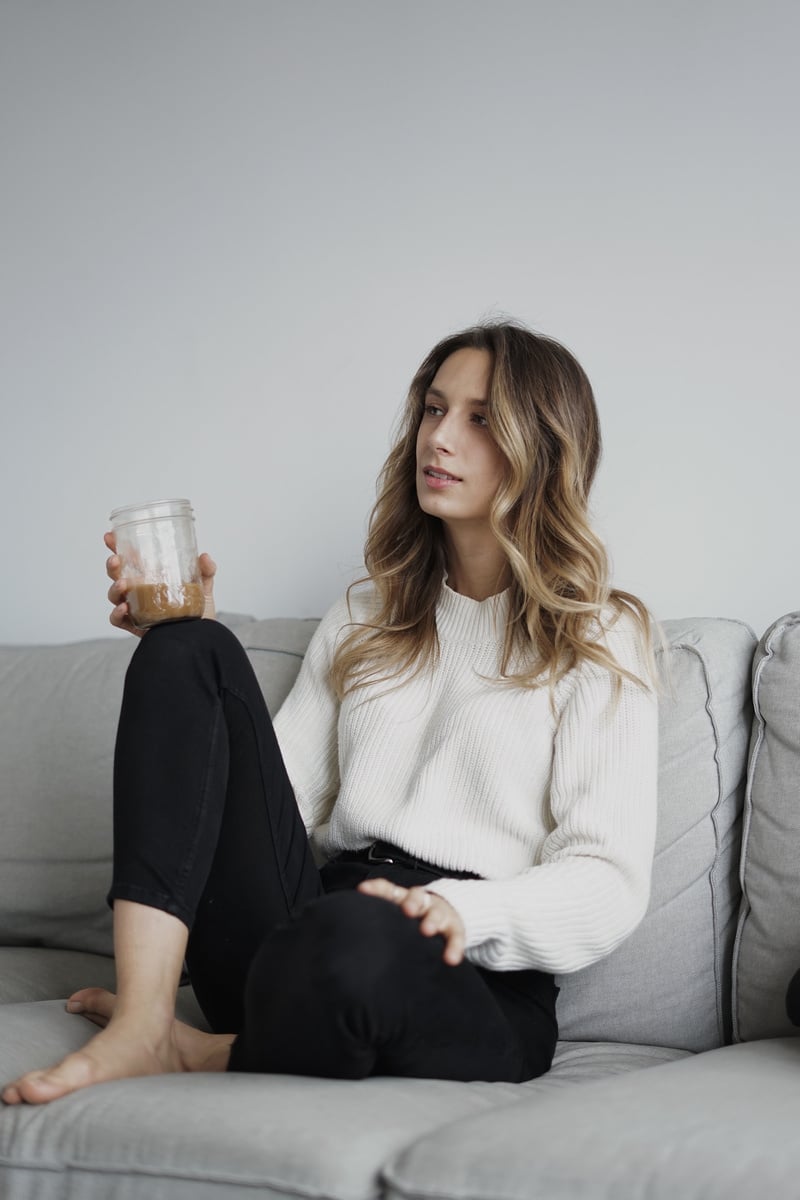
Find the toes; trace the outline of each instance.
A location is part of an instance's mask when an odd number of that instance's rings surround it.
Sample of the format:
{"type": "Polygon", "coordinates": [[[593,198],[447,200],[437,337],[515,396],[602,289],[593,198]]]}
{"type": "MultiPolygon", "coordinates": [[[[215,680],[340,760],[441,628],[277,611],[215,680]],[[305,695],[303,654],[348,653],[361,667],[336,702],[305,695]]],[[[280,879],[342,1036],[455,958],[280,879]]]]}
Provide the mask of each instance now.
{"type": "Polygon", "coordinates": [[[0,1096],[2,1102],[9,1105],[18,1104],[21,1102],[21,1097],[18,1089],[15,1084],[9,1084],[2,1092],[0,1096]]]}
{"type": "Polygon", "coordinates": [[[91,1064],[80,1055],[74,1055],[69,1057],[53,1069],[33,1072],[21,1078],[13,1086],[22,1101],[33,1104],[45,1103],[86,1086],[91,1082],[91,1064]]]}
{"type": "Polygon", "coordinates": [[[72,994],[66,1003],[67,1011],[75,1013],[95,1014],[104,1018],[104,1024],[113,1015],[116,999],[114,994],[105,989],[95,987],[82,989],[72,994]]]}
{"type": "MultiPolygon", "coordinates": [[[[155,1074],[183,1069],[178,1052],[170,1042],[154,1044],[137,1029],[132,1031],[123,1022],[96,1035],[84,1050],[75,1052],[53,1067],[31,1072],[8,1084],[2,1095],[6,1104],[44,1104],[96,1083],[133,1076],[155,1074]]],[[[110,993],[101,993],[101,1006],[114,1002],[110,993]]],[[[99,1024],[105,1020],[102,1014],[91,1014],[90,1018],[99,1024]]]]}
{"type": "Polygon", "coordinates": [[[17,1087],[21,1100],[30,1103],[37,1103],[46,1101],[57,1097],[59,1093],[58,1088],[48,1074],[42,1072],[23,1077],[19,1082],[17,1087]]]}
{"type": "Polygon", "coordinates": [[[69,998],[69,1000],[78,1002],[88,1007],[95,1007],[99,1005],[109,1004],[113,1005],[115,998],[114,994],[104,988],[98,987],[86,987],[74,992],[69,998]]]}
{"type": "Polygon", "coordinates": [[[35,1103],[44,1098],[50,1099],[49,1095],[44,1096],[48,1088],[39,1086],[43,1081],[44,1072],[36,1072],[25,1076],[11,1084],[3,1091],[2,1096],[4,1103],[12,1105],[28,1102],[35,1103]]]}

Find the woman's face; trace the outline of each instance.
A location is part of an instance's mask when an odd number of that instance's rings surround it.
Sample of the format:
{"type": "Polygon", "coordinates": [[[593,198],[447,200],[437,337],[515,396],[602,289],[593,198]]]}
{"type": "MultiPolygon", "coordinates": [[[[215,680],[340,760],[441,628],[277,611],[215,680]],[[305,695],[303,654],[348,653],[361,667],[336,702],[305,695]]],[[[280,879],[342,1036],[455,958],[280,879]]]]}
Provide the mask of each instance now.
{"type": "Polygon", "coordinates": [[[425,410],[418,430],[416,446],[416,484],[419,503],[424,512],[441,519],[447,524],[466,523],[488,524],[490,507],[504,476],[504,461],[487,428],[486,415],[493,358],[488,351],[464,347],[450,355],[438,369],[425,398],[425,410]]]}

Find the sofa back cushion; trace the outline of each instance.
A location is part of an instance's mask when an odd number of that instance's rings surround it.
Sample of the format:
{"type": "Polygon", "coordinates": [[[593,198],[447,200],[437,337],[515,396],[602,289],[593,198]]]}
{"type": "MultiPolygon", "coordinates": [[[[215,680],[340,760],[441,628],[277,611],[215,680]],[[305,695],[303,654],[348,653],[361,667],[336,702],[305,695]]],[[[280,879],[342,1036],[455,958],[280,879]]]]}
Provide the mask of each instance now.
{"type": "Polygon", "coordinates": [[[730,965],[739,899],[738,860],[750,714],[750,670],[756,638],[748,627],[735,620],[700,619],[664,622],[666,649],[660,656],[665,691],[660,699],[658,826],[651,899],[647,915],[632,936],[607,958],[573,975],[561,977],[558,1010],[561,1039],[653,1044],[697,1051],[721,1045],[731,1037],[730,965]]]}
{"type": "MultiPolygon", "coordinates": [[[[105,900],[111,877],[113,752],[125,672],[137,643],[133,637],[115,637],[66,645],[0,646],[0,946],[35,945],[108,954],[112,952],[111,915],[105,900]]],[[[223,616],[245,643],[273,714],[290,689],[316,622],[290,619],[261,621],[223,616]]]]}
{"type": "Polygon", "coordinates": [[[124,675],[135,641],[131,637],[52,646],[5,646],[0,648],[0,890],[0,943],[7,945],[35,945],[111,953],[111,919],[103,898],[110,882],[111,852],[111,785],[115,729],[121,699],[124,675]]]}
{"type": "Polygon", "coordinates": [[[767,631],[758,646],[753,669],[754,716],[745,807],[742,859],[743,898],[734,958],[734,1034],[741,1041],[798,1034],[798,1029],[789,1023],[785,1010],[785,995],[788,982],[800,965],[800,611],[777,620],[767,631]]]}
{"type": "Polygon", "coordinates": [[[266,700],[269,711],[274,716],[293,685],[309,642],[318,623],[318,619],[280,618],[242,621],[225,618],[246,650],[266,700]]]}

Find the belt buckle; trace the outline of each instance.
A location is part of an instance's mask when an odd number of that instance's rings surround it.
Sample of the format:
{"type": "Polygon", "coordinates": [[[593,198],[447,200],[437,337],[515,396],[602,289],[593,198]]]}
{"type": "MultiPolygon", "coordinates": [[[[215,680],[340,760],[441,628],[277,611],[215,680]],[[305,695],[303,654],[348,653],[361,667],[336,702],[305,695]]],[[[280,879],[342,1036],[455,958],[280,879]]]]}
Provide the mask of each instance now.
{"type": "Polygon", "coordinates": [[[370,863],[385,864],[394,864],[394,859],[390,857],[376,855],[375,849],[379,842],[375,841],[367,848],[367,859],[370,863]]]}

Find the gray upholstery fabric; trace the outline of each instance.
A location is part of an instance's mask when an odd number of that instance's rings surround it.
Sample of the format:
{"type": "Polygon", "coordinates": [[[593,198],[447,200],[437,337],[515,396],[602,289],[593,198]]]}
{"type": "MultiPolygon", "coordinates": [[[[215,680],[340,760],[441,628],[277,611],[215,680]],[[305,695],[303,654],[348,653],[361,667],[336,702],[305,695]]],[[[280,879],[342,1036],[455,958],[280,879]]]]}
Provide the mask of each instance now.
{"type": "MultiPolygon", "coordinates": [[[[23,1003],[29,1001],[64,1000],[76,990],[86,987],[100,987],[115,990],[115,967],[113,958],[80,952],[38,947],[0,947],[0,1005],[23,1003]]],[[[176,1007],[178,1018],[201,1029],[209,1029],[190,986],[186,985],[179,989],[176,1007]]]]}
{"type": "MultiPolygon", "coordinates": [[[[4,1110],[0,1122],[0,1192],[5,1200],[134,1200],[194,1200],[199,1197],[305,1196],[365,1200],[379,1192],[379,1171],[387,1158],[427,1131],[464,1115],[515,1102],[521,1092],[514,1084],[460,1084],[442,1081],[376,1079],[360,1082],[278,1076],[196,1074],[127,1080],[91,1088],[43,1108],[21,1106],[4,1110]]],[[[60,1003],[6,1005],[0,1008],[0,1078],[12,1078],[35,1060],[46,1063],[81,1045],[94,1030],[86,1021],[64,1013],[60,1003]]]]}
{"type": "Polygon", "coordinates": [[[521,1090],[531,1094],[538,1094],[544,1089],[562,1088],[563,1086],[621,1075],[689,1057],[691,1052],[673,1048],[655,1046],[605,1042],[566,1042],[560,1041],[557,1046],[551,1069],[545,1076],[519,1085],[521,1090]]]}
{"type": "Polygon", "coordinates": [[[558,1092],[545,1091],[508,1108],[469,1118],[431,1134],[398,1155],[385,1171],[390,1200],[615,1200],[753,1200],[757,1197],[798,1196],[797,1114],[800,1103],[800,1042],[787,1040],[726,1047],[649,1070],[558,1092]]]}
{"type": "Polygon", "coordinates": [[[743,898],[734,965],[736,1036],[743,1040],[800,1033],[788,1020],[783,1002],[789,979],[800,966],[800,613],[796,612],[777,620],[762,638],[754,661],[753,682],[755,711],[745,815],[743,854],[743,898]]]}
{"type": "MultiPolygon", "coordinates": [[[[604,1046],[561,1046],[551,1075],[526,1085],[383,1079],[358,1082],[276,1076],[200,1075],[136,1079],[91,1088],[44,1108],[6,1108],[0,1121],[0,1192],[5,1200],[153,1200],[193,1200],[197,1197],[252,1197],[255,1191],[274,1197],[321,1196],[351,1200],[365,1200],[379,1194],[382,1164],[418,1138],[453,1121],[575,1086],[578,1082],[634,1072],[678,1057],[679,1052],[648,1047],[604,1046]]],[[[6,1005],[0,1008],[0,1078],[7,1079],[30,1067],[32,1058],[45,1064],[78,1047],[95,1031],[84,1019],[64,1013],[61,1003],[6,1005]]]]}
{"type": "Polygon", "coordinates": [[[317,619],[280,619],[276,618],[237,624],[232,628],[246,649],[265,697],[270,714],[274,717],[293,684],[309,642],[318,623],[317,619]]]}
{"type": "Polygon", "coordinates": [[[125,671],[135,644],[132,636],[58,646],[0,647],[0,761],[3,765],[0,781],[0,945],[40,945],[105,954],[111,954],[111,916],[104,899],[110,880],[111,850],[111,789],[114,740],[125,671]]]}
{"type": "Polygon", "coordinates": [[[75,951],[37,947],[0,947],[0,1004],[65,998],[81,987],[98,986],[113,990],[115,981],[114,960],[110,957],[75,951]]]}
{"type": "Polygon", "coordinates": [[[651,900],[645,919],[631,937],[606,959],[574,975],[562,977],[558,1008],[561,1037],[570,1040],[618,1041],[680,1047],[695,1051],[718,1046],[730,1037],[730,959],[739,900],[738,867],[739,833],[750,716],[750,671],[755,637],[748,627],[733,620],[666,621],[664,631],[667,644],[664,692],[660,699],[660,758],[657,843],[651,900]]]}

